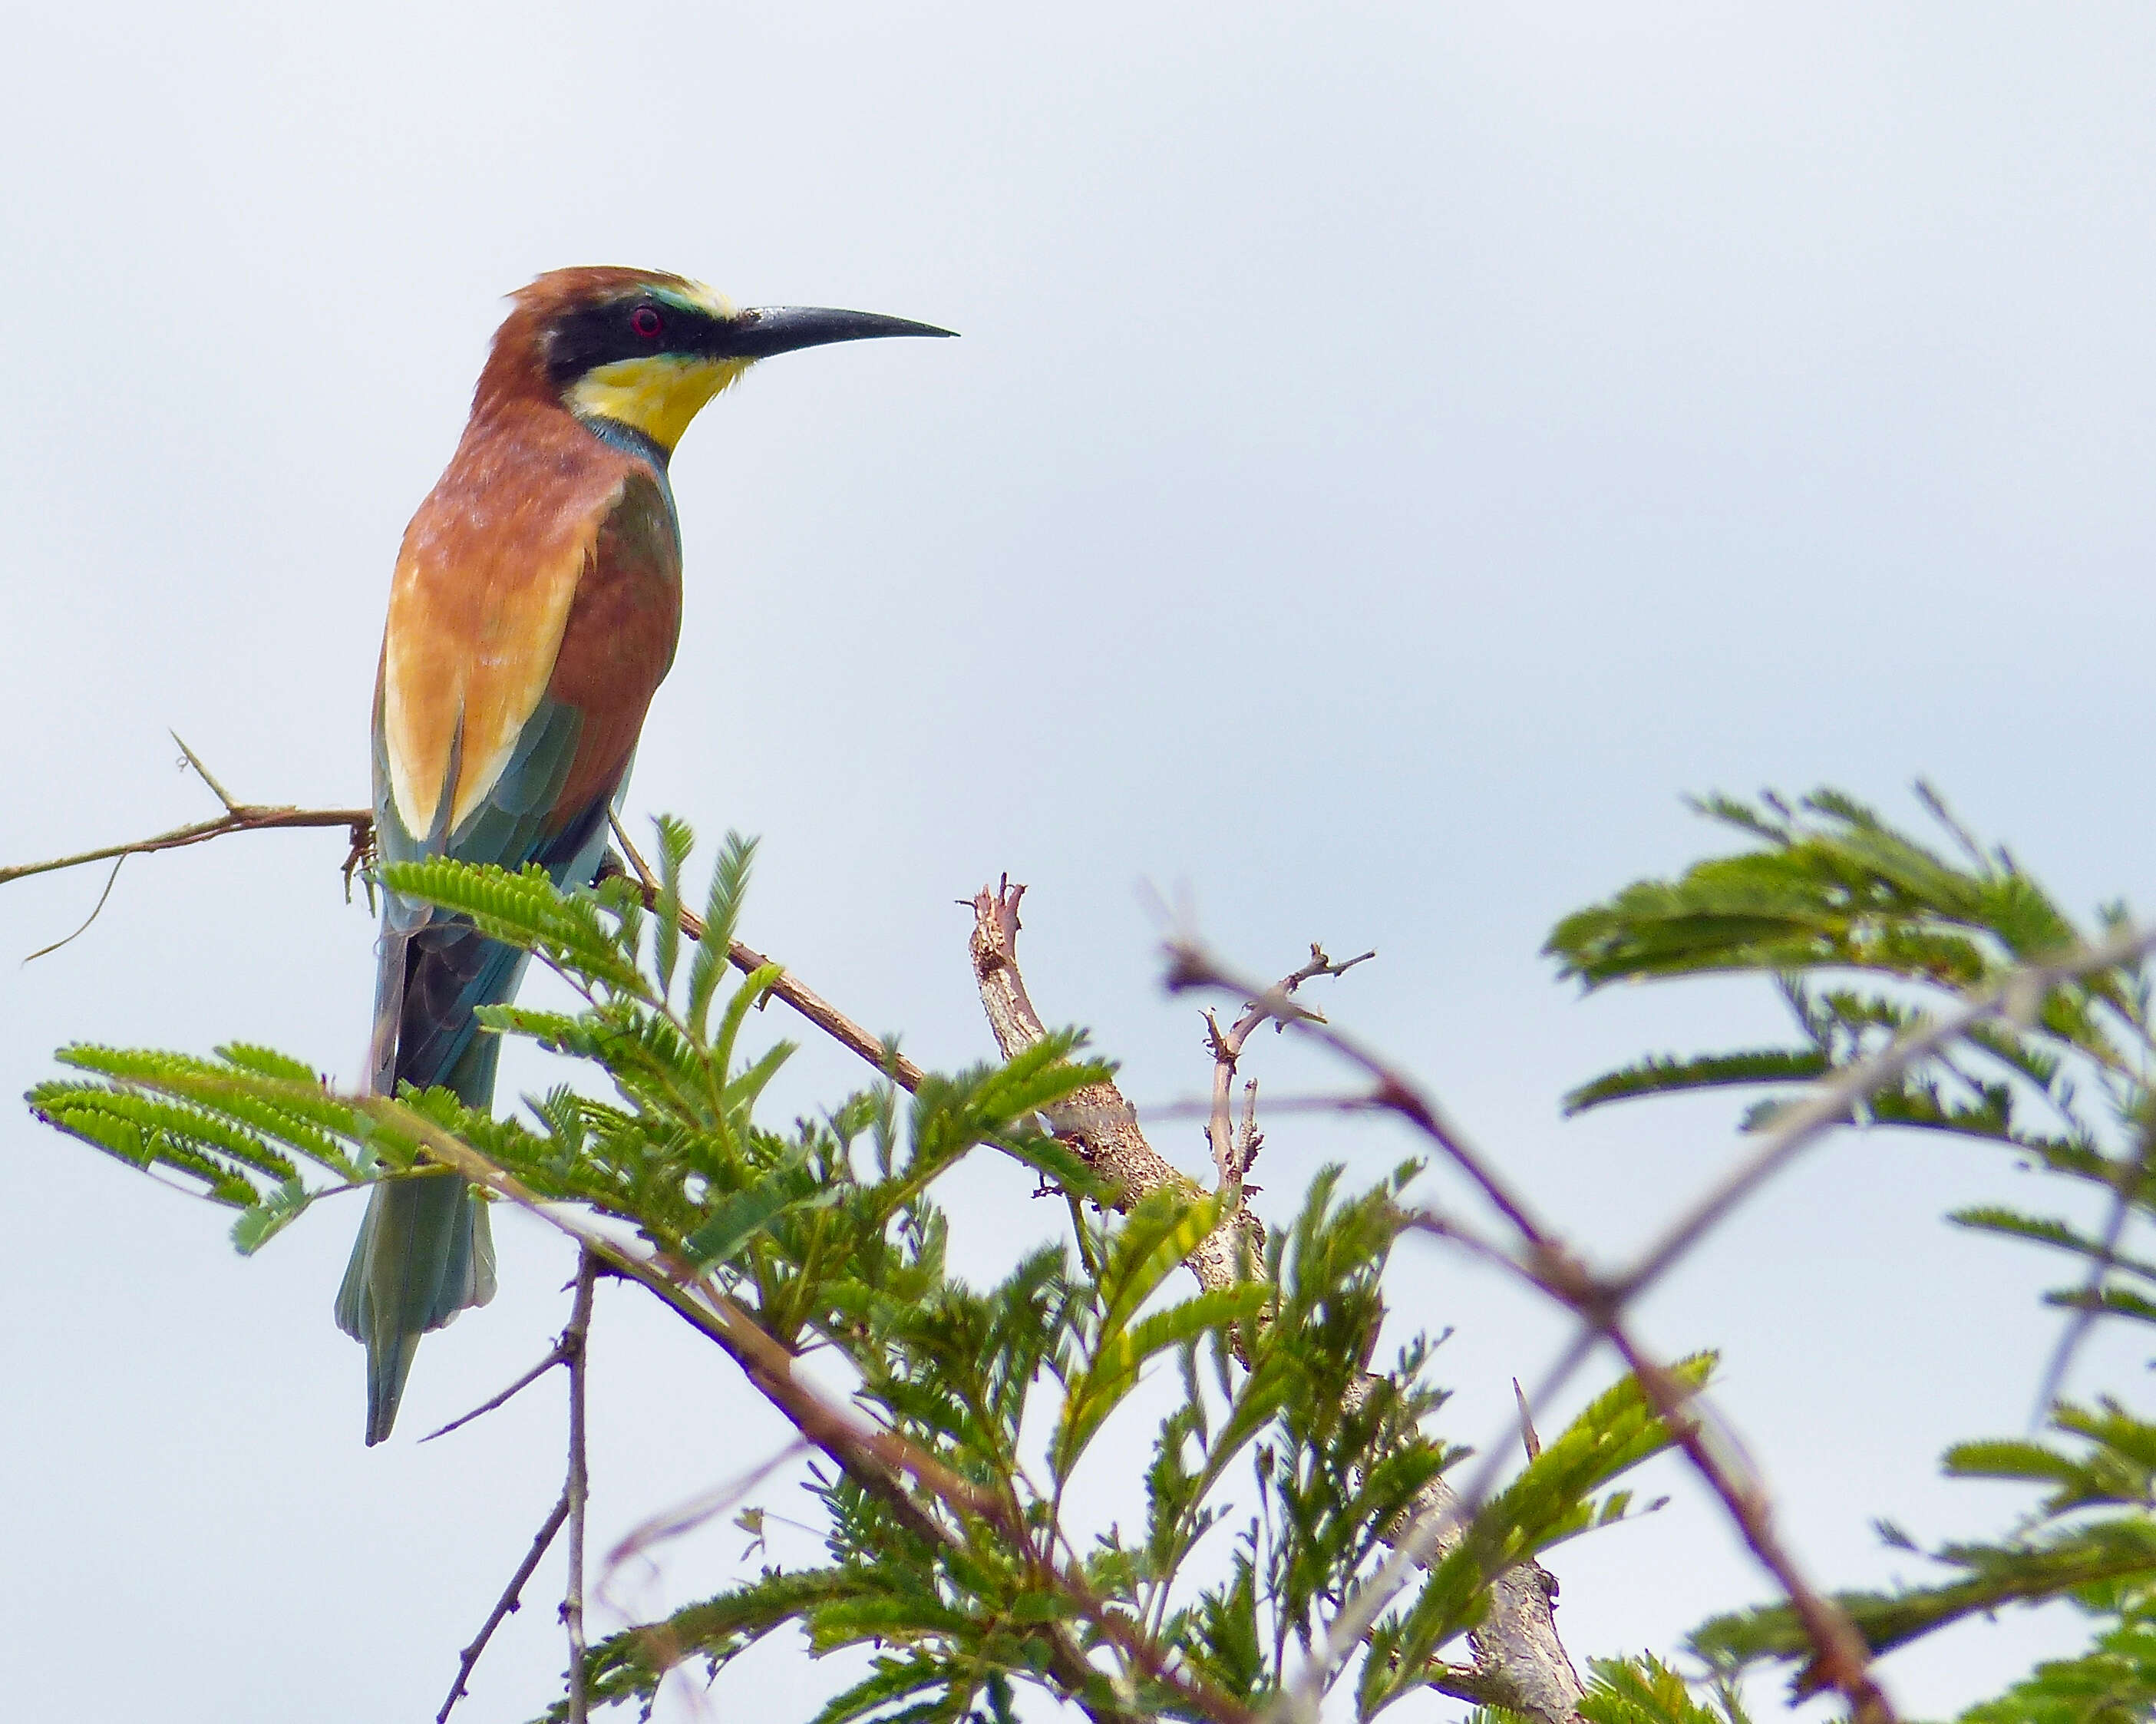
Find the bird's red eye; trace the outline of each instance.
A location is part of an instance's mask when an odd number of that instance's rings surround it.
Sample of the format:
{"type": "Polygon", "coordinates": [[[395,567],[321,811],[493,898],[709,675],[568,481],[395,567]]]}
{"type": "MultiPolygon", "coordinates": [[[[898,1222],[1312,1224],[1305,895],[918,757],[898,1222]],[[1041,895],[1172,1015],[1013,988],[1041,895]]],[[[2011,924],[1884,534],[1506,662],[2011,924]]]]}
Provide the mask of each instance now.
{"type": "Polygon", "coordinates": [[[639,305],[632,312],[629,321],[630,330],[639,337],[647,340],[655,339],[662,333],[664,324],[659,311],[650,305],[639,305]]]}

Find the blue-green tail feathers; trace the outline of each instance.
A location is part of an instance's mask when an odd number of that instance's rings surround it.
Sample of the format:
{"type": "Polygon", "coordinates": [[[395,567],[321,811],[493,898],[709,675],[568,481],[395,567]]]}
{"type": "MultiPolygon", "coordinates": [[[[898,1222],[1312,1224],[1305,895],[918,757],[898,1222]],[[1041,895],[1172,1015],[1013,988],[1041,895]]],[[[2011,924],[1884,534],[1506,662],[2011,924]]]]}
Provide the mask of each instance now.
{"type": "Polygon", "coordinates": [[[339,1326],[367,1346],[367,1444],[373,1445],[389,1435],[421,1334],[444,1326],[465,1307],[486,1303],[495,1291],[495,1265],[486,1207],[459,1177],[443,1172],[385,1181],[375,1187],[337,1298],[336,1313],[339,1326]]]}
{"type": "MultiPolygon", "coordinates": [[[[336,1303],[338,1326],[367,1347],[368,1444],[389,1435],[420,1336],[494,1296],[496,1272],[485,1204],[460,1177],[437,1172],[385,1179],[375,1187],[336,1303]]],[[[390,891],[386,897],[368,1080],[370,1093],[393,1096],[403,1085],[448,1087],[472,1109],[490,1109],[501,1042],[476,1023],[475,1008],[513,998],[529,957],[481,935],[469,922],[390,891]]],[[[377,822],[385,861],[438,851],[514,868],[535,859],[564,888],[589,885],[604,854],[608,807],[626,784],[626,777],[549,834],[544,804],[557,792],[582,721],[546,701],[488,803],[454,838],[438,831],[423,843],[405,832],[385,797],[377,714],[377,822]]]]}
{"type": "MultiPolygon", "coordinates": [[[[461,1310],[490,1301],[495,1288],[495,1260],[485,1204],[460,1177],[438,1172],[384,1180],[373,1189],[335,1306],[338,1326],[367,1347],[367,1442],[371,1446],[389,1435],[421,1335],[448,1324],[461,1310]]],[[[475,1007],[511,998],[526,962],[526,954],[484,937],[469,925],[446,917],[398,932],[393,917],[384,933],[370,1086],[377,1093],[393,1093],[399,1083],[445,1085],[475,1109],[490,1106],[501,1044],[475,1022],[475,1007]]]]}

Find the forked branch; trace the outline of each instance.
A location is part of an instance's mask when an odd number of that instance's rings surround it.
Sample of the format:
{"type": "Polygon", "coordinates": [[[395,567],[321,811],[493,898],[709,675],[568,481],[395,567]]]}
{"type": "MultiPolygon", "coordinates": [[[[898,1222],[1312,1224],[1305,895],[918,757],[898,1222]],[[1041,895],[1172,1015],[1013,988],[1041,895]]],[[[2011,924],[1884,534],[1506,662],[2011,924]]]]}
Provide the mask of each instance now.
{"type": "Polygon", "coordinates": [[[570,1717],[580,1724],[585,1720],[583,1611],[583,1565],[585,1503],[588,1490],[584,1416],[585,1351],[589,1331],[598,1265],[597,1257],[587,1249],[581,1253],[570,1317],[555,1347],[539,1365],[491,1400],[431,1434],[439,1437],[495,1408],[559,1363],[569,1372],[569,1456],[563,1488],[521,1562],[472,1641],[461,1651],[457,1675],[434,1721],[445,1724],[459,1700],[467,1695],[469,1679],[499,1624],[521,1606],[522,1591],[565,1523],[570,1529],[568,1573],[561,1610],[570,1642],[570,1717]]]}
{"type": "MultiPolygon", "coordinates": [[[[1233,1121],[1233,1086],[1240,1057],[1250,1034],[1278,1013],[1273,1000],[1284,1002],[1304,983],[1321,977],[1337,977],[1377,956],[1373,949],[1338,963],[1330,959],[1317,942],[1312,942],[1310,960],[1268,990],[1267,1003],[1250,1003],[1232,1026],[1223,1031],[1214,1012],[1205,1013],[1208,1049],[1214,1060],[1212,1099],[1207,1131],[1222,1194],[1235,1200],[1263,1140],[1255,1121],[1256,1084],[1254,1079],[1245,1085],[1244,1119],[1239,1130],[1233,1121]]],[[[1322,1013],[1296,1002],[1295,1008],[1322,1023],[1322,1013]]]]}

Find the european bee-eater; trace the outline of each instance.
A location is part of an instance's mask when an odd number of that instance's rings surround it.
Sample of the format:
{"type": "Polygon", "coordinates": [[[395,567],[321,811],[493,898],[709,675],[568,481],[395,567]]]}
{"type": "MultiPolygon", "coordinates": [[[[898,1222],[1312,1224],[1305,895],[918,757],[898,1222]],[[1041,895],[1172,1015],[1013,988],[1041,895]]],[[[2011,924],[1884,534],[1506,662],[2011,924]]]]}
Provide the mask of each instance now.
{"type": "MultiPolygon", "coordinates": [[[[378,858],[388,863],[436,854],[516,870],[536,860],[565,889],[594,880],[649,701],[673,660],[680,625],[681,548],[668,459],[695,414],[759,358],[797,348],[863,338],[949,334],[923,324],[863,313],[798,306],[740,310],[706,287],[670,275],[598,266],[552,271],[516,294],[480,377],[467,426],[449,466],[406,530],[393,577],[373,710],[373,797],[378,858]]],[[[376,1184],[336,1304],[338,1325],[368,1348],[368,1444],[389,1434],[420,1334],[491,1298],[496,1277],[485,1207],[459,1178],[441,1173],[376,1184]]],[[[468,921],[387,893],[367,1085],[373,1094],[443,1084],[476,1109],[490,1106],[499,1040],[478,1030],[474,1008],[513,995],[526,957],[480,935],[468,921]]]]}

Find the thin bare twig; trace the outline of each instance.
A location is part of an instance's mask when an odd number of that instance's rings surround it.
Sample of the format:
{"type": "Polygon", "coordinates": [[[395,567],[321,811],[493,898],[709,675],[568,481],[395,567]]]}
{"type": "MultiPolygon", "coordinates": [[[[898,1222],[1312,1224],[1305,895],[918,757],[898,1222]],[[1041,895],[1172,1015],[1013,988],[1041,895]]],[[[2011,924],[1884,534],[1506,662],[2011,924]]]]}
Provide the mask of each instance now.
{"type": "MultiPolygon", "coordinates": [[[[1252,1002],[1229,1029],[1223,1031],[1214,1013],[1205,1012],[1209,1050],[1214,1060],[1212,1097],[1207,1131],[1224,1200],[1233,1205],[1262,1140],[1255,1126],[1255,1082],[1247,1090],[1244,1130],[1238,1135],[1232,1121],[1232,1091],[1239,1060],[1250,1034],[1268,1019],[1279,1016],[1284,1003],[1303,983],[1320,977],[1337,977],[1377,956],[1373,949],[1337,964],[1313,941],[1309,961],[1268,989],[1264,1004],[1252,1002]]],[[[1311,1021],[1324,1023],[1322,1013],[1298,1003],[1291,1008],[1311,1021]]]]}
{"type": "Polygon", "coordinates": [[[561,1339],[568,1374],[568,1457],[563,1496],[567,1510],[568,1544],[567,1578],[560,1613],[568,1643],[567,1724],[586,1724],[588,1714],[584,1599],[584,1560],[588,1484],[586,1403],[587,1353],[598,1260],[588,1248],[581,1251],[572,1316],[561,1339]]]}
{"type": "Polygon", "coordinates": [[[24,965],[63,948],[86,932],[101,913],[110,898],[120,871],[127,857],[124,854],[115,858],[105,884],[91,911],[74,931],[62,938],[29,953],[21,961],[24,965]]]}
{"type": "Polygon", "coordinates": [[[1263,988],[1222,968],[1197,942],[1179,936],[1168,941],[1165,984],[1172,993],[1201,988],[1218,988],[1253,998],[1250,1011],[1316,1039],[1369,1075],[1376,1085],[1375,1099],[1424,1132],[1482,1191],[1487,1200],[1527,1239],[1542,1236],[1544,1231],[1529,1212],[1523,1198],[1471,1151],[1433,1099],[1366,1046],[1291,1000],[1285,988],[1263,988]]]}
{"type": "Polygon", "coordinates": [[[344,827],[350,831],[354,850],[358,852],[372,833],[372,818],[369,810],[352,808],[303,808],[289,805],[235,804],[217,818],[179,827],[156,835],[41,861],[0,867],[0,884],[97,862],[186,847],[239,832],[344,827]]]}
{"type": "Polygon", "coordinates": [[[1844,1609],[1807,1583],[1775,1529],[1771,1497],[1757,1474],[1727,1444],[1710,1443],[1704,1423],[1694,1410],[1698,1397],[1691,1387],[1642,1352],[1620,1322],[1610,1321],[1604,1329],[1697,1473],[1709,1484],[1757,1559],[1781,1583],[1815,1656],[1813,1668],[1825,1685],[1835,1687],[1850,1701],[1855,1719],[1892,1721],[1894,1710],[1870,1671],[1872,1649],[1844,1609]]]}
{"type": "Polygon", "coordinates": [[[436,1716],[435,1724],[445,1724],[458,1701],[467,1694],[467,1681],[493,1634],[507,1615],[521,1607],[521,1593],[567,1517],[569,1506],[565,1495],[557,1500],[529,1549],[473,1641],[461,1652],[459,1670],[448,1696],[436,1716]]]}
{"type": "Polygon", "coordinates": [[[613,1574],[620,1567],[654,1547],[690,1532],[737,1503],[778,1470],[808,1451],[809,1444],[798,1436],[770,1457],[744,1473],[673,1507],[648,1517],[629,1531],[608,1552],[596,1595],[606,1603],[613,1574]]]}
{"type": "MultiPolygon", "coordinates": [[[[372,859],[374,828],[372,811],[362,808],[308,809],[289,805],[259,805],[234,802],[182,741],[188,759],[226,806],[219,817],[184,826],[153,836],[33,863],[0,867],[0,884],[95,863],[193,845],[234,834],[270,830],[345,827],[350,834],[350,848],[343,870],[348,898],[354,875],[372,859]]],[[[909,1093],[917,1090],[924,1076],[921,1068],[873,1035],[788,972],[782,972],[769,993],[909,1093]]],[[[765,967],[770,959],[737,940],[729,944],[728,962],[745,974],[765,967]]],[[[702,919],[684,908],[678,919],[683,932],[693,940],[701,940],[702,919]]],[[[657,887],[648,877],[637,881],[648,907],[656,907],[657,887]]]]}
{"type": "MultiPolygon", "coordinates": [[[[0,866],[0,884],[110,859],[115,862],[113,872],[90,917],[68,940],[78,937],[102,909],[121,863],[127,856],[186,847],[235,832],[338,827],[348,829],[351,846],[343,870],[348,899],[352,876],[372,854],[372,813],[365,808],[306,809],[290,805],[262,805],[240,803],[234,798],[192,747],[174,731],[168,731],[189,767],[217,798],[224,812],[218,818],[179,827],[151,837],[33,863],[0,866]]],[[[36,958],[69,942],[63,941],[30,956],[36,958]]]]}
{"type": "MultiPolygon", "coordinates": [[[[738,1502],[777,1470],[809,1450],[811,1444],[798,1436],[754,1468],[700,1496],[639,1523],[608,1552],[593,1594],[601,1604],[629,1614],[611,1595],[615,1578],[623,1566],[657,1545],[694,1531],[738,1502]]],[[[665,1619],[645,1624],[636,1631],[643,1660],[651,1670],[665,1671],[680,1663],[690,1651],[665,1619]]],[[[798,1528],[802,1524],[773,1514],[766,1517],[798,1528]]]]}
{"type": "Polygon", "coordinates": [[[446,1434],[500,1405],[558,1364],[567,1364],[570,1373],[570,1458],[563,1489],[526,1553],[474,1639],[461,1651],[457,1675],[436,1718],[436,1724],[444,1724],[459,1700],[468,1693],[468,1680],[499,1624],[521,1606],[521,1593],[565,1523],[571,1528],[569,1579],[561,1614],[570,1623],[572,1716],[583,1719],[583,1660],[582,1655],[582,1568],[583,1505],[588,1478],[583,1460],[583,1365],[595,1282],[596,1260],[588,1249],[582,1251],[570,1317],[553,1351],[541,1363],[496,1397],[422,1440],[446,1434]],[[577,1600],[575,1617],[571,1619],[570,1598],[577,1600]]]}
{"type": "Polygon", "coordinates": [[[534,1366],[501,1392],[482,1403],[421,1438],[420,1442],[429,1442],[454,1431],[501,1406],[554,1368],[569,1362],[570,1354],[563,1342],[558,1340],[553,1349],[534,1366]]]}

